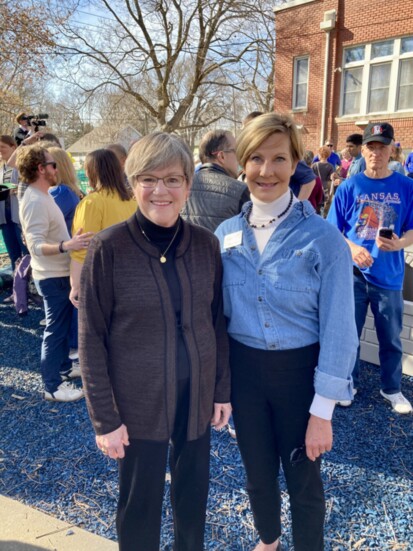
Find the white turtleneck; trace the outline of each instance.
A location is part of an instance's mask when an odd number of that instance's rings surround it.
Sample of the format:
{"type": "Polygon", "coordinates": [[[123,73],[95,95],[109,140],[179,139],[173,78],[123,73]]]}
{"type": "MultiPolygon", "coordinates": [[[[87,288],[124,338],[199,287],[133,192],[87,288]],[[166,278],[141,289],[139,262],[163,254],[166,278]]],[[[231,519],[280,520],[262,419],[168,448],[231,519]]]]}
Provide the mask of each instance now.
{"type": "Polygon", "coordinates": [[[249,217],[249,222],[254,225],[259,226],[266,224],[271,220],[274,219],[276,220],[269,225],[264,227],[253,228],[254,235],[261,255],[272,234],[283,220],[287,217],[290,212],[292,207],[298,200],[294,195],[293,200],[290,208],[280,217],[278,217],[287,207],[291,199],[291,193],[289,188],[283,195],[270,203],[266,203],[251,195],[251,200],[253,204],[252,210],[249,217]]]}
{"type": "MultiPolygon", "coordinates": [[[[260,254],[264,251],[265,247],[273,233],[282,221],[286,219],[294,205],[298,200],[295,196],[289,209],[280,218],[279,216],[287,207],[291,199],[290,189],[282,196],[270,203],[266,203],[258,199],[253,195],[251,195],[251,200],[253,204],[249,219],[250,224],[259,226],[263,224],[267,224],[270,220],[275,219],[274,222],[263,228],[253,228],[254,234],[260,254]]],[[[315,394],[310,410],[311,414],[324,419],[331,420],[336,402],[333,400],[315,394]]]]}

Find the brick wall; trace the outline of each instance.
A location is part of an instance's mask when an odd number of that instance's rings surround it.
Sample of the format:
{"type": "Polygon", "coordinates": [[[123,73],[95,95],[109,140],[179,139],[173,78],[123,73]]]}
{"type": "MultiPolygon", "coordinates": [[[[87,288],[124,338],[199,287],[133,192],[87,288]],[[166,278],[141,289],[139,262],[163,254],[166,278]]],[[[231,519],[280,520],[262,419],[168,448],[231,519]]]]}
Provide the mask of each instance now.
{"type": "MultiPolygon", "coordinates": [[[[342,73],[334,70],[342,65],[343,49],[352,45],[361,44],[413,34],[413,27],[410,17],[405,17],[406,9],[406,0],[376,0],[372,3],[363,3],[358,0],[316,0],[289,7],[287,3],[275,10],[276,41],[275,70],[275,111],[292,112],[292,90],[294,58],[303,55],[310,55],[310,73],[307,109],[293,112],[296,123],[304,125],[306,132],[303,137],[307,149],[317,150],[320,144],[324,62],[326,39],[326,33],[320,29],[320,23],[323,19],[325,11],[335,9],[337,13],[336,27],[331,33],[330,57],[328,67],[328,89],[327,96],[325,138],[333,139],[337,150],[341,150],[345,145],[346,136],[355,132],[362,132],[364,127],[355,125],[356,119],[345,121],[336,120],[339,114],[342,73]]],[[[395,129],[396,140],[407,150],[413,150],[413,112],[384,117],[391,122],[395,129]]],[[[383,117],[368,116],[370,121],[383,120],[383,117]]]]}

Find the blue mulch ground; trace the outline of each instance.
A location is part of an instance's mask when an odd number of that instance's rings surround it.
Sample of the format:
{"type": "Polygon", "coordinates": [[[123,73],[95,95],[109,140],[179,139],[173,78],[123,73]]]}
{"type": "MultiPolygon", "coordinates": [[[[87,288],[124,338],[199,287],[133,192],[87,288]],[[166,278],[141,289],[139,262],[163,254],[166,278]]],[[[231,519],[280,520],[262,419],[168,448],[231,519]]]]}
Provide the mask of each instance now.
{"type": "MultiPolygon", "coordinates": [[[[117,492],[117,475],[115,462],[109,460],[96,450],[92,431],[84,401],[70,404],[56,404],[42,400],[39,358],[42,329],[38,323],[43,316],[41,309],[32,307],[27,317],[19,319],[10,305],[1,304],[6,295],[3,291],[0,295],[0,368],[2,391],[0,397],[1,424],[0,433],[0,493],[108,538],[116,539],[114,520],[117,492]]],[[[335,442],[333,451],[326,455],[323,466],[327,502],[326,535],[326,551],[363,550],[413,550],[413,415],[399,416],[394,414],[379,395],[379,376],[376,366],[364,364],[361,390],[353,406],[347,409],[336,408],[334,420],[335,442]]],[[[245,478],[236,442],[225,432],[214,432],[211,453],[211,485],[206,534],[206,549],[225,551],[251,551],[257,539],[244,487],[245,478]]],[[[169,481],[167,475],[162,542],[162,550],[171,550],[172,523],[168,500],[169,481]]],[[[291,548],[291,524],[288,512],[288,500],[283,481],[283,542],[291,548]]],[[[413,378],[404,377],[403,386],[406,397],[413,400],[413,378]]]]}

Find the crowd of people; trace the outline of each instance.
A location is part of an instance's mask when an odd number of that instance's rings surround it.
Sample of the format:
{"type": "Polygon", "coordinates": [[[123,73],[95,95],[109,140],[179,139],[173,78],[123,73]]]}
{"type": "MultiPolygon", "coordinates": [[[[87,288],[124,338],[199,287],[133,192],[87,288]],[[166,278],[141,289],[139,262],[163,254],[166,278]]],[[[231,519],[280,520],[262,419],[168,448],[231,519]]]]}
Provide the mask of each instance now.
{"type": "Polygon", "coordinates": [[[40,361],[45,399],[60,403],[85,398],[99,450],[119,463],[119,496],[116,523],[120,551],[159,551],[165,470],[169,458],[175,551],[202,551],[208,493],[210,430],[227,427],[232,413],[234,429],[247,475],[247,490],[259,540],[254,551],[281,551],[281,499],[278,477],[282,465],[290,500],[295,551],[323,551],[325,506],[321,469],[322,455],[333,447],[332,418],[336,405],[351,406],[359,388],[359,341],[369,304],[374,315],[380,351],[381,394],[396,414],[412,413],[412,406],[401,391],[404,248],[413,243],[413,182],[409,156],[404,163],[390,123],[368,124],[363,134],[350,134],[340,157],[329,139],[315,157],[304,149],[299,129],[288,115],[254,112],[246,120],[237,138],[225,129],[206,132],[199,145],[200,166],[195,167],[193,153],[179,136],[156,131],[140,139],[126,152],[118,143],[89,153],[84,163],[91,191],[85,196],[78,187],[72,161],[54,136],[19,128],[19,148],[10,136],[0,136],[3,181],[11,189],[0,202],[3,237],[13,233],[13,246],[6,245],[13,267],[22,256],[30,259],[33,280],[45,306],[45,322],[40,361]],[[79,363],[71,363],[70,350],[78,350],[79,363]],[[83,388],[71,381],[81,376],[83,388]]]}

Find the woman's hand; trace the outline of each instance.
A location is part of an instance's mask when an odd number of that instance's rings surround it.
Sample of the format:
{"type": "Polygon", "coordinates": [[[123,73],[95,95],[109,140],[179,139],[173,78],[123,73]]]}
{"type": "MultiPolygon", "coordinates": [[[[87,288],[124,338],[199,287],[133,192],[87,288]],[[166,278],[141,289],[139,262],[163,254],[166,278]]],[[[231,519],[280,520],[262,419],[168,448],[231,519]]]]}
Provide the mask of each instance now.
{"type": "Polygon", "coordinates": [[[79,294],[79,289],[76,287],[72,286],[70,291],[69,298],[69,299],[75,308],[79,309],[79,302],[78,298],[79,294]]]}
{"type": "Polygon", "coordinates": [[[69,298],[73,305],[77,308],[79,307],[79,300],[78,300],[80,284],[80,278],[83,264],[71,258],[70,273],[70,278],[71,290],[69,296],[69,298]]]}
{"type": "Polygon", "coordinates": [[[332,422],[315,416],[311,414],[307,427],[305,442],[307,456],[311,461],[315,461],[321,454],[331,450],[333,441],[332,422]]]}
{"type": "Polygon", "coordinates": [[[113,459],[122,459],[125,455],[125,451],[124,446],[129,446],[129,439],[127,429],[123,423],[119,428],[112,432],[105,435],[96,435],[96,442],[97,446],[104,454],[113,459]]]}
{"type": "Polygon", "coordinates": [[[211,425],[217,430],[221,429],[227,425],[232,411],[231,403],[214,403],[214,412],[213,416],[211,420],[211,425]]]}

